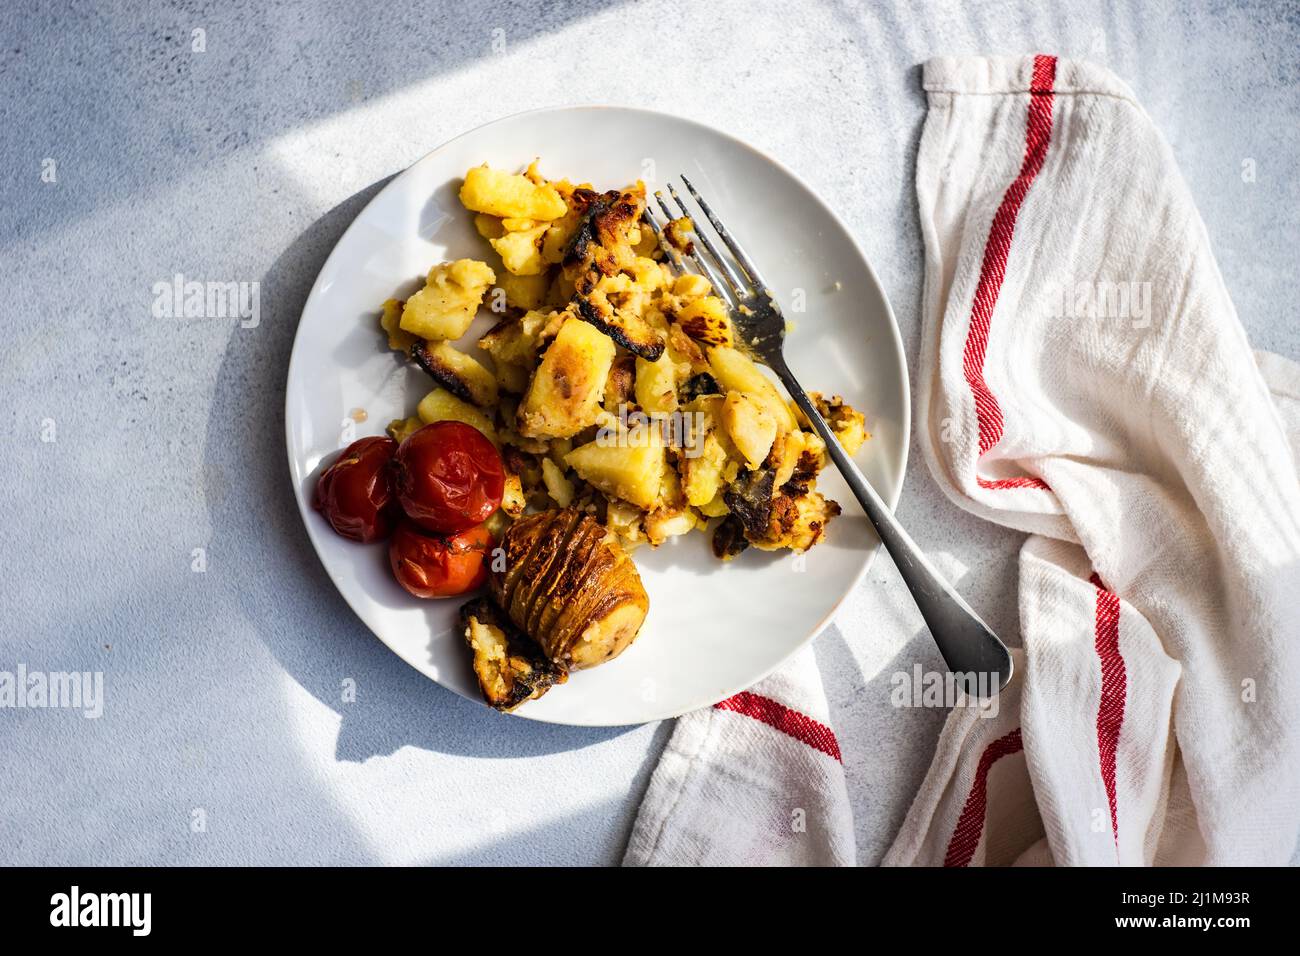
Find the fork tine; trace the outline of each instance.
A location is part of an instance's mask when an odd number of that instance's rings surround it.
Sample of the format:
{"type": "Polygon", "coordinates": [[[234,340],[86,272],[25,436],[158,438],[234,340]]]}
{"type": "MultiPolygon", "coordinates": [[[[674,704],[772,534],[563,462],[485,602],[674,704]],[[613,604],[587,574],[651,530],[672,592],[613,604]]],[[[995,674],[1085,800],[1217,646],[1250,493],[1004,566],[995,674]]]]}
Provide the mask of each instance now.
{"type": "MultiPolygon", "coordinates": [[[[695,238],[717,265],[729,284],[734,295],[738,300],[745,297],[749,291],[746,283],[735,271],[724,256],[720,254],[705,232],[697,228],[693,231],[695,238]]],[[[683,217],[691,216],[671,182],[666,186],[679,210],[679,215],[683,217]]],[[[673,218],[661,193],[656,191],[656,196],[662,208],[673,218]]]]}
{"type": "MultiPolygon", "coordinates": [[[[719,293],[726,296],[728,292],[722,277],[712,265],[701,257],[696,255],[682,253],[671,246],[652,218],[652,225],[659,237],[661,246],[669,251],[680,267],[682,258],[690,261],[700,273],[705,276],[719,293]]],[[[656,192],[655,196],[664,214],[670,221],[676,218],[665,202],[661,193],[656,192]]],[[[731,298],[740,294],[736,293],[731,298]]]]}
{"type": "Polygon", "coordinates": [[[682,181],[719,236],[749,280],[756,291],[760,293],[768,292],[769,287],[759,274],[756,268],[741,246],[737,243],[685,175],[679,175],[682,181]]]}

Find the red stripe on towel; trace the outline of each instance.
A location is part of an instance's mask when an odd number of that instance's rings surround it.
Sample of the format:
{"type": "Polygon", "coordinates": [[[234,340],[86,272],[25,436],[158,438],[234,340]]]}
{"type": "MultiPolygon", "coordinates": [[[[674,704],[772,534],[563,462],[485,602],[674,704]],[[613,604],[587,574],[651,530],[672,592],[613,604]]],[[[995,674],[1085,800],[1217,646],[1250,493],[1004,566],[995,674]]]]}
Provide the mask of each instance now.
{"type": "Polygon", "coordinates": [[[827,726],[768,697],[746,691],[715,704],[716,708],[741,714],[766,724],[811,747],[824,753],[842,763],[841,751],[833,731],[827,726]]]}
{"type": "Polygon", "coordinates": [[[1032,476],[1027,476],[990,480],[977,476],[977,482],[980,487],[991,489],[1032,488],[1048,489],[1049,487],[1042,479],[1032,476]]]}
{"type": "Polygon", "coordinates": [[[1021,729],[1017,728],[987,745],[979,760],[974,780],[947,848],[943,866],[948,867],[967,867],[973,857],[983,832],[987,807],[987,776],[993,764],[1003,757],[1020,752],[1023,748],[1021,729]]]}
{"type": "Polygon", "coordinates": [[[1124,716],[1127,684],[1126,666],[1119,647],[1119,598],[1107,589],[1095,572],[1090,579],[1097,591],[1096,596],[1095,646],[1101,668],[1101,692],[1096,722],[1101,777],[1107,794],[1114,840],[1118,844],[1116,767],[1118,743],[1124,716]]]}
{"type": "MultiPolygon", "coordinates": [[[[974,400],[978,424],[980,457],[996,445],[1004,432],[1004,418],[999,404],[984,378],[984,363],[987,351],[991,321],[1004,277],[1019,210],[1028,191],[1045,160],[1052,134],[1056,57],[1037,55],[1034,61],[1027,120],[1025,154],[1019,174],[1010,184],[994,217],[984,252],[963,355],[963,370],[974,400]]],[[[1031,477],[987,481],[977,477],[978,485],[987,488],[1049,488],[1041,478],[1031,477]]]]}

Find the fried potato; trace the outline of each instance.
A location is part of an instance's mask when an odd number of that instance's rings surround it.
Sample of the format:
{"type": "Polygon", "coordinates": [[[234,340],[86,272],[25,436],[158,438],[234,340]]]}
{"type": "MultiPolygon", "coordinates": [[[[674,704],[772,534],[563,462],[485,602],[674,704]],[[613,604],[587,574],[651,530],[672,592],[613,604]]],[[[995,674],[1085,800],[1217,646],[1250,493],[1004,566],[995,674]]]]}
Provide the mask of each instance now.
{"type": "Polygon", "coordinates": [[[458,196],[463,205],[473,211],[503,218],[524,218],[547,221],[557,219],[566,214],[567,206],[555,187],[549,184],[539,185],[524,176],[491,169],[485,165],[468,170],[458,196]]]}
{"type": "Polygon", "coordinates": [[[470,356],[462,352],[446,341],[435,342],[420,342],[412,347],[411,353],[418,365],[439,385],[463,401],[470,402],[480,407],[490,407],[496,404],[498,396],[498,385],[493,373],[470,356]]]}
{"type": "Polygon", "coordinates": [[[391,298],[383,303],[380,319],[380,326],[387,336],[389,348],[404,352],[409,352],[410,348],[418,341],[417,337],[408,332],[404,331],[400,328],[400,321],[404,305],[402,301],[391,298]]]}
{"type": "Polygon", "coordinates": [[[460,421],[478,429],[495,444],[499,444],[497,434],[490,419],[479,409],[455,396],[443,388],[435,388],[422,399],[417,408],[419,419],[425,424],[447,420],[460,421]]]}
{"type": "Polygon", "coordinates": [[[528,638],[487,598],[478,598],[462,606],[460,616],[464,639],[472,651],[472,666],[485,702],[498,711],[509,712],[528,700],[537,699],[554,685],[564,683],[568,676],[566,669],[548,660],[541,648],[528,638]]]}
{"type": "Polygon", "coordinates": [[[507,569],[491,571],[488,586],[499,607],[507,609],[512,622],[529,634],[552,663],[567,670],[593,666],[617,657],[636,637],[649,609],[649,601],[634,563],[592,516],[570,508],[528,516],[515,523],[503,538],[507,569]]]}
{"type": "Polygon", "coordinates": [[[767,458],[777,435],[777,422],[763,403],[747,393],[732,391],[726,396],[722,409],[722,421],[733,443],[743,456],[751,469],[758,469],[767,458]]]}
{"type": "MultiPolygon", "coordinates": [[[[730,559],[747,547],[804,549],[819,540],[839,507],[816,493],[816,479],[828,462],[823,441],[740,343],[727,301],[704,275],[675,272],[675,253],[691,250],[695,226],[687,217],[672,221],[663,232],[668,251],[641,219],[647,203],[644,183],[600,193],[589,184],[544,178],[535,159],[521,175],[481,166],[467,171],[460,195],[478,233],[491,248],[487,262],[459,260],[434,266],[423,289],[405,301],[386,301],[379,323],[391,346],[410,354],[439,385],[420,402],[417,418],[395,421],[388,430],[400,439],[424,421],[463,420],[489,435],[506,457],[506,491],[499,522],[522,518],[527,510],[559,506],[591,512],[626,546],[658,543],[707,525],[717,554],[730,559]],[[476,343],[487,355],[482,364],[449,343],[463,335],[489,291],[499,322],[476,343]]],[[[819,409],[851,454],[868,438],[863,416],[839,399],[812,394],[819,409]]]]}
{"type": "Polygon", "coordinates": [[[535,371],[516,416],[519,434],[531,438],[572,436],[597,421],[606,380],[615,356],[615,345],[607,336],[575,317],[569,317],[563,323],[535,371]]]}
{"type": "Polygon", "coordinates": [[[677,313],[676,322],[689,337],[707,346],[732,346],[734,342],[733,328],[727,307],[717,296],[706,296],[692,300],[677,313]]]}
{"type": "Polygon", "coordinates": [[[761,373],[756,364],[744,353],[732,347],[720,346],[709,349],[708,358],[713,375],[719,384],[729,391],[736,391],[747,393],[769,409],[781,429],[790,431],[798,428],[793,412],[769,379],[761,373]]]}
{"type": "Polygon", "coordinates": [[[644,427],[600,437],[569,452],[564,461],[583,479],[602,491],[645,509],[653,508],[658,500],[666,466],[665,448],[656,428],[644,427]]]}
{"type": "Polygon", "coordinates": [[[436,265],[429,271],[425,287],[407,300],[401,314],[400,329],[417,337],[433,341],[457,339],[464,335],[472,322],[487,290],[495,280],[495,272],[483,262],[466,258],[436,265]]]}

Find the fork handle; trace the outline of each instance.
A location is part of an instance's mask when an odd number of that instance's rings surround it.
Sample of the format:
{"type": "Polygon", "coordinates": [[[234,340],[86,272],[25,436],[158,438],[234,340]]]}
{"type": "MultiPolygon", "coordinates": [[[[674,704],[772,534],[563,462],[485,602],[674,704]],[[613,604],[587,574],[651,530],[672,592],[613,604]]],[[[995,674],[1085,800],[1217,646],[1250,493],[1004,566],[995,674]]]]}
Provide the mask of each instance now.
{"type": "Polygon", "coordinates": [[[949,669],[955,674],[964,676],[968,692],[996,687],[1000,690],[1011,678],[1013,667],[1008,648],[966,602],[943,578],[908,534],[840,443],[832,430],[784,362],[773,365],[773,370],[825,443],[830,456],[852,490],[896,565],[949,669]]]}

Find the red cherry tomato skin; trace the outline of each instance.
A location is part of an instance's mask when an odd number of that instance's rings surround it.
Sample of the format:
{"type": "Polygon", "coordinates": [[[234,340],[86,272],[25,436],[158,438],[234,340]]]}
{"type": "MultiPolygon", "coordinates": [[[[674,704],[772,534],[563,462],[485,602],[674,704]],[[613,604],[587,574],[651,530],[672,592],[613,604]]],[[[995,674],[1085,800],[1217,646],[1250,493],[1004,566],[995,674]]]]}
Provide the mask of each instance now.
{"type": "Polygon", "coordinates": [[[399,584],[416,597],[428,599],[456,596],[481,587],[486,581],[488,569],[487,561],[494,544],[492,536],[485,526],[480,525],[449,537],[429,535],[411,522],[403,522],[398,526],[389,544],[390,565],[399,584]]]}
{"type": "Polygon", "coordinates": [[[386,436],[373,436],[353,442],[319,477],[314,490],[312,504],[339,535],[355,541],[366,543],[386,538],[401,515],[391,483],[391,463],[398,444],[386,436]]]}
{"type": "Polygon", "coordinates": [[[481,524],[499,507],[504,491],[504,470],[500,456],[494,445],[477,429],[462,422],[441,421],[422,427],[402,443],[394,457],[394,489],[403,510],[418,526],[438,534],[454,534],[481,524]]]}

